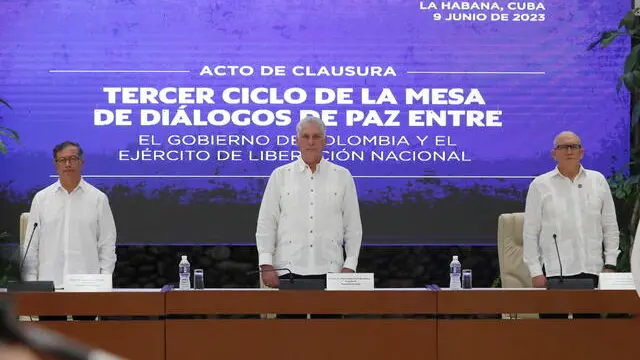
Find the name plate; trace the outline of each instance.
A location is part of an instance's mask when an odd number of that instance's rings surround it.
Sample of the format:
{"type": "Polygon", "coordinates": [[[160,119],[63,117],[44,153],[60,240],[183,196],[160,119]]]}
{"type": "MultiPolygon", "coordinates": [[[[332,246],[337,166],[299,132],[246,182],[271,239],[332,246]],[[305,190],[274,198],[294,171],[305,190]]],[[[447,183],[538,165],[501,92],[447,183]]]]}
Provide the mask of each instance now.
{"type": "Polygon", "coordinates": [[[604,290],[635,290],[635,285],[632,273],[599,273],[599,289],[604,290]]]}
{"type": "Polygon", "coordinates": [[[65,292],[110,292],[113,288],[112,279],[112,275],[108,274],[68,274],[70,275],[65,275],[63,280],[65,292]]]}
{"type": "Polygon", "coordinates": [[[329,273],[326,280],[327,283],[326,290],[374,290],[374,273],[329,273]]]}

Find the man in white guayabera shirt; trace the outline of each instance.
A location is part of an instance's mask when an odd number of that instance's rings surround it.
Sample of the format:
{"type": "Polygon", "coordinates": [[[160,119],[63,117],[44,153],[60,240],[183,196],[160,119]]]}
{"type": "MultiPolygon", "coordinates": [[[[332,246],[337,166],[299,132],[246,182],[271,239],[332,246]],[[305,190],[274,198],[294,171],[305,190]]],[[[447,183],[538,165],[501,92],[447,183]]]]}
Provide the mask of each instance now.
{"type": "Polygon", "coordinates": [[[27,235],[23,245],[23,254],[26,249],[31,232],[37,223],[25,260],[23,278],[28,281],[37,280],[52,280],[57,288],[63,286],[63,278],[65,274],[112,274],[116,263],[115,243],[116,239],[116,227],[107,196],[95,187],[84,181],[81,175],[84,162],[83,151],[79,144],[67,141],[55,146],[53,153],[54,164],[60,180],[35,194],[31,207],[27,229],[27,235]]]}
{"type": "Polygon", "coordinates": [[[592,279],[596,288],[599,272],[614,272],[619,251],[619,232],[612,195],[605,177],[599,172],[585,169],[580,163],[585,153],[578,135],[567,131],[556,135],[552,154],[558,165],[554,170],[536,177],[530,185],[526,200],[523,240],[524,250],[523,258],[530,271],[534,287],[544,288],[548,278],[563,276],[567,278],[583,278],[592,279]]]}
{"type": "Polygon", "coordinates": [[[302,154],[298,160],[275,169],[270,177],[263,196],[257,223],[256,239],[262,278],[265,285],[274,288],[279,286],[280,276],[288,278],[287,271],[274,272],[274,269],[286,268],[291,270],[295,277],[322,278],[331,272],[356,272],[362,237],[362,227],[355,184],[352,176],[347,169],[332,163],[323,158],[323,150],[326,144],[325,126],[321,119],[314,117],[306,117],[297,124],[297,143],[302,154]]]}

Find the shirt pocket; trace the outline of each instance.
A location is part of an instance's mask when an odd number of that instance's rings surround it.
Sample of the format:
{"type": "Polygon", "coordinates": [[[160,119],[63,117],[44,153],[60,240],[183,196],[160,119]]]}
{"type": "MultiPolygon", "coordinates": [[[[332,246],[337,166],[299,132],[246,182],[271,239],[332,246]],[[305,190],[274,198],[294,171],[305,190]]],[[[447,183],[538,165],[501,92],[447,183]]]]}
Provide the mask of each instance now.
{"type": "Polygon", "coordinates": [[[603,203],[603,195],[596,191],[586,193],[585,198],[585,206],[588,213],[594,215],[600,215],[602,211],[603,203]]]}
{"type": "MultiPolygon", "coordinates": [[[[600,247],[602,246],[601,241],[601,237],[596,234],[602,234],[602,211],[604,203],[604,195],[598,192],[594,191],[585,195],[583,217],[584,218],[583,227],[587,230],[584,234],[588,242],[594,241],[598,242],[600,247]]],[[[590,249],[598,245],[589,244],[590,249]]]]}
{"type": "Polygon", "coordinates": [[[297,240],[292,236],[287,236],[281,241],[277,243],[275,252],[276,256],[276,263],[280,263],[285,262],[289,263],[299,257],[304,244],[301,240],[297,240]]]}
{"type": "Polygon", "coordinates": [[[55,200],[49,202],[42,210],[40,216],[41,227],[44,229],[45,228],[52,230],[57,227],[62,225],[65,213],[65,206],[64,202],[55,200]]]}
{"type": "Polygon", "coordinates": [[[323,236],[322,247],[322,258],[327,262],[333,264],[342,264],[344,260],[343,249],[343,237],[338,233],[326,236],[323,236]]]}
{"type": "Polygon", "coordinates": [[[340,211],[342,207],[342,201],[344,194],[343,189],[337,186],[328,186],[322,194],[322,200],[327,209],[333,211],[340,211]]]}
{"type": "Polygon", "coordinates": [[[566,212],[566,205],[565,200],[559,197],[555,197],[551,194],[545,194],[542,198],[542,207],[543,219],[554,219],[554,222],[557,216],[560,216],[566,212]]]}
{"type": "Polygon", "coordinates": [[[76,200],[73,202],[71,211],[72,213],[72,217],[77,223],[79,225],[86,229],[90,229],[93,231],[97,230],[99,211],[100,211],[99,204],[95,201],[87,201],[87,199],[82,200],[80,199],[73,199],[76,200]]]}
{"type": "Polygon", "coordinates": [[[299,209],[301,202],[301,197],[302,193],[300,188],[298,185],[293,184],[282,187],[280,198],[282,213],[285,215],[291,214],[295,214],[299,209]]]}

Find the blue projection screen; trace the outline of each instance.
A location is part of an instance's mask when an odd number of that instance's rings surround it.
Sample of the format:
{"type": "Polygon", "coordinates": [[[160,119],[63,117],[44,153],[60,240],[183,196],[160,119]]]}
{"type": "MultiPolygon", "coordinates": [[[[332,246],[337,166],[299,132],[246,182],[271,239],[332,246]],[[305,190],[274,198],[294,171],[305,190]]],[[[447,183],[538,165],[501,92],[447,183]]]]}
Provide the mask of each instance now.
{"type": "Polygon", "coordinates": [[[21,144],[9,142],[9,154],[0,158],[0,228],[17,233],[18,213],[28,210],[34,192],[56,181],[51,149],[64,140],[78,141],[85,150],[85,179],[108,193],[118,228],[119,243],[140,244],[212,243],[253,244],[258,207],[268,177],[276,167],[296,159],[295,124],[304,115],[320,115],[327,124],[328,140],[325,157],[349,169],[355,178],[360,200],[365,244],[495,244],[498,214],[524,210],[524,198],[530,179],[555,167],[550,153],[554,136],[565,129],[580,134],[586,151],[584,165],[609,175],[629,159],[629,108],[626,93],[616,94],[616,81],[629,45],[621,41],[604,50],[585,51],[601,30],[613,28],[630,7],[629,0],[550,0],[530,2],[304,0],[292,1],[65,0],[47,1],[4,0],[0,5],[0,94],[14,109],[1,108],[2,124],[21,133],[21,144]]]}

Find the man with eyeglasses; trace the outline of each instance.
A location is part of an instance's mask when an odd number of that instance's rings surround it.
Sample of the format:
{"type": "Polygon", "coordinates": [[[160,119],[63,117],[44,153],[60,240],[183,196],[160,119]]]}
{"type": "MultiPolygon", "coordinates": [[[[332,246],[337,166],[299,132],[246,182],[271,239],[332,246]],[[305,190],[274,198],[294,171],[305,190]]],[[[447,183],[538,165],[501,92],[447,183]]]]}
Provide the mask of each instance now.
{"type": "MultiPolygon", "coordinates": [[[[116,227],[107,196],[82,178],[82,169],[84,164],[83,151],[79,144],[66,141],[54,147],[53,152],[54,165],[59,176],[58,181],[37,193],[34,198],[31,206],[27,228],[29,232],[37,225],[25,260],[23,278],[28,281],[39,280],[53,281],[56,288],[62,287],[64,274],[112,274],[116,263],[115,243],[116,239],[116,227]]],[[[26,249],[28,241],[23,244],[23,254],[26,249]]]]}
{"type": "Polygon", "coordinates": [[[526,200],[523,240],[523,256],[532,277],[533,287],[546,288],[547,279],[556,277],[592,279],[597,288],[598,273],[615,271],[619,249],[619,232],[613,198],[606,179],[600,172],[586,169],[580,163],[585,153],[579,137],[573,132],[566,131],[556,135],[552,155],[558,166],[553,170],[535,178],[530,185],[526,200]]]}

